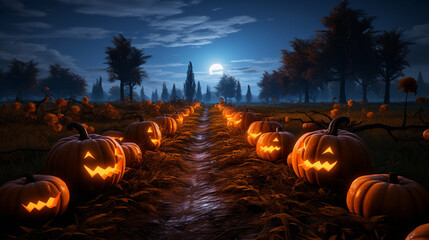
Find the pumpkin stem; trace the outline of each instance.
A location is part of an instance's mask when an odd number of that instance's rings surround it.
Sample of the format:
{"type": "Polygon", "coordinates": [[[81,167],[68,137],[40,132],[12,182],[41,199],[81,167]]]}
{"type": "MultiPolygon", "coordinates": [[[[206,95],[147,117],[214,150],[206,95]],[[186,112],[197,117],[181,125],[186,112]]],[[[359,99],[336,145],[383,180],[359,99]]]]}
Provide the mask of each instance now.
{"type": "Polygon", "coordinates": [[[140,114],[136,114],[136,115],[142,123],[143,120],[144,122],[144,119],[142,115],[140,114]]]}
{"type": "Polygon", "coordinates": [[[276,133],[279,134],[280,128],[278,126],[276,129],[276,133]]]}
{"type": "Polygon", "coordinates": [[[80,135],[79,140],[81,141],[89,139],[91,139],[88,134],[86,130],[80,123],[75,122],[71,122],[67,125],[67,129],[70,130],[76,129],[79,133],[80,135]]]}
{"type": "Polygon", "coordinates": [[[347,124],[350,123],[350,119],[348,117],[344,116],[339,116],[331,121],[327,130],[326,134],[337,136],[338,134],[338,129],[343,123],[347,124]]]}
{"type": "Polygon", "coordinates": [[[31,173],[27,173],[25,177],[26,177],[26,184],[31,183],[36,181],[33,174],[31,173]]]}
{"type": "Polygon", "coordinates": [[[388,181],[386,182],[394,184],[399,184],[399,181],[397,173],[391,172],[390,172],[388,177],[388,181]]]}

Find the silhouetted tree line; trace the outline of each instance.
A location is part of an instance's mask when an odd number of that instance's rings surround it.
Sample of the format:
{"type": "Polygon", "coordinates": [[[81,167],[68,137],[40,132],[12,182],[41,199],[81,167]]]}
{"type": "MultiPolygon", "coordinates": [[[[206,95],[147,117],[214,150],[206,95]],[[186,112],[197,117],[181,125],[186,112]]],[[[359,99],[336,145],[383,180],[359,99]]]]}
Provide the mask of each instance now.
{"type": "Polygon", "coordinates": [[[62,67],[58,64],[49,65],[49,75],[43,79],[39,77],[40,70],[37,66],[38,64],[32,60],[26,62],[14,59],[11,62],[7,71],[0,70],[0,82],[2,86],[0,92],[2,97],[12,97],[16,96],[21,99],[25,97],[39,95],[44,87],[48,87],[51,93],[56,97],[68,97],[84,95],[86,91],[87,84],[85,79],[79,75],[71,72],[70,69],[62,67]]]}
{"type": "Polygon", "coordinates": [[[346,103],[347,99],[346,95],[347,85],[361,88],[361,96],[363,100],[367,101],[368,90],[384,87],[384,103],[390,103],[390,86],[392,81],[404,75],[403,70],[410,65],[406,60],[410,45],[414,43],[402,39],[403,30],[394,30],[379,32],[374,30],[373,21],[376,17],[370,17],[362,10],[349,8],[349,1],[345,0],[332,9],[328,16],[322,18],[321,21],[325,29],[316,31],[316,35],[309,39],[300,39],[296,38],[290,42],[291,50],[282,50],[282,64],[279,69],[271,73],[265,72],[258,85],[261,89],[259,97],[268,100],[281,97],[298,95],[299,99],[307,103],[316,96],[317,92],[323,91],[330,87],[337,85],[338,97],[339,102],[346,103]]]}

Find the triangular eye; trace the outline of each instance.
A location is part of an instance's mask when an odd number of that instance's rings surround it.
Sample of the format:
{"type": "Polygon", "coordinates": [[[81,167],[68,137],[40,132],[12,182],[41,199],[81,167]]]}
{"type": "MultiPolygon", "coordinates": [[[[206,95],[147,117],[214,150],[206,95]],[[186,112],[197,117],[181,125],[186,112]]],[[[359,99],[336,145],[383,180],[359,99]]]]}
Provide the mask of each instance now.
{"type": "Polygon", "coordinates": [[[272,141],[274,142],[278,142],[279,141],[278,138],[276,138],[272,141]]]}
{"type": "Polygon", "coordinates": [[[333,151],[332,151],[331,147],[328,147],[322,154],[322,155],[328,153],[330,153],[334,155],[333,151]]]}
{"type": "Polygon", "coordinates": [[[115,148],[115,156],[122,156],[122,154],[120,150],[118,149],[120,147],[115,148]]]}
{"type": "Polygon", "coordinates": [[[149,127],[148,131],[146,132],[151,133],[153,132],[152,127],[149,127]]]}
{"type": "Polygon", "coordinates": [[[89,157],[93,159],[95,159],[95,158],[88,150],[84,158],[85,159],[89,157]]]}

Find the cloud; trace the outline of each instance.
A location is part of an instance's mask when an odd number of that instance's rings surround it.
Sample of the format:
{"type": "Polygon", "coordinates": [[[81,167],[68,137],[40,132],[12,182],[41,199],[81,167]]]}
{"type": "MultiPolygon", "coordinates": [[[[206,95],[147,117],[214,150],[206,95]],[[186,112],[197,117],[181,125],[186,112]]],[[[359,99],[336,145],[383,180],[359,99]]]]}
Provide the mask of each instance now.
{"type": "Polygon", "coordinates": [[[173,67],[177,67],[186,66],[186,64],[180,63],[169,63],[165,64],[145,64],[144,67],[147,68],[160,68],[173,67]]]}
{"type": "Polygon", "coordinates": [[[19,29],[23,31],[30,32],[36,29],[47,29],[52,28],[52,25],[44,22],[24,22],[20,23],[15,23],[14,25],[18,27],[19,29]]]}
{"type": "Polygon", "coordinates": [[[0,45],[3,47],[0,50],[0,68],[6,69],[10,63],[11,60],[15,58],[21,61],[26,61],[33,60],[38,63],[41,70],[46,73],[49,65],[57,63],[64,67],[69,68],[74,72],[83,73],[84,71],[75,64],[75,60],[70,56],[61,54],[60,52],[54,49],[49,49],[46,45],[42,44],[27,43],[23,42],[7,41],[0,41],[0,45]]]}
{"type": "Polygon", "coordinates": [[[197,4],[201,1],[195,0],[188,3],[181,0],[123,0],[119,1],[109,0],[58,0],[60,2],[78,6],[75,11],[80,13],[94,15],[98,15],[114,17],[136,17],[144,19],[149,17],[162,18],[183,13],[182,8],[191,4],[197,4]]]}
{"type": "Polygon", "coordinates": [[[415,42],[415,44],[410,46],[410,52],[407,59],[412,67],[419,66],[424,66],[425,68],[429,68],[429,61],[427,56],[429,56],[429,23],[418,25],[413,26],[410,30],[404,32],[404,37],[408,40],[415,42]]]}
{"type": "Polygon", "coordinates": [[[146,39],[150,42],[142,44],[142,46],[147,47],[161,46],[170,47],[195,46],[199,46],[211,44],[213,40],[225,37],[230,34],[238,32],[241,30],[239,26],[254,22],[257,20],[249,16],[238,16],[223,20],[211,21],[208,16],[189,16],[187,17],[176,18],[160,21],[153,21],[148,24],[157,31],[167,32],[169,33],[153,33],[145,36],[144,39],[146,39]]]}
{"type": "Polygon", "coordinates": [[[233,67],[229,69],[229,73],[236,74],[236,75],[248,73],[256,73],[259,71],[253,67],[249,66],[245,66],[247,67],[233,67]]]}
{"type": "Polygon", "coordinates": [[[46,13],[45,12],[33,9],[29,9],[25,7],[25,6],[21,1],[15,0],[7,0],[1,2],[2,6],[3,7],[7,9],[12,10],[12,14],[13,13],[20,16],[27,17],[45,17],[46,15],[46,13]]]}
{"type": "Polygon", "coordinates": [[[219,7],[217,8],[213,8],[212,11],[218,11],[222,9],[223,8],[219,7]]]}
{"type": "Polygon", "coordinates": [[[230,60],[231,63],[247,63],[260,64],[273,63],[277,63],[281,60],[278,59],[268,58],[264,58],[260,60],[250,59],[246,59],[234,60],[230,60]]]}
{"type": "Polygon", "coordinates": [[[70,28],[57,30],[49,33],[41,34],[40,33],[36,34],[11,34],[3,32],[0,32],[0,38],[4,39],[13,40],[37,39],[65,38],[82,39],[92,39],[90,40],[100,39],[108,37],[112,34],[112,31],[97,27],[72,27],[70,28]]]}

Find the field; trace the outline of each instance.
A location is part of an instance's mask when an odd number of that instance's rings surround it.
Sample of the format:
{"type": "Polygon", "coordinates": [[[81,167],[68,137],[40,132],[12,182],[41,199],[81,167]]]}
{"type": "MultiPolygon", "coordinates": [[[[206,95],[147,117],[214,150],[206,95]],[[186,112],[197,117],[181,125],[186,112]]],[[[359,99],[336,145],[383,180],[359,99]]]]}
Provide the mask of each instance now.
{"type": "MultiPolygon", "coordinates": [[[[379,217],[369,219],[348,213],[344,190],[340,189],[315,186],[297,178],[284,159],[276,163],[261,160],[256,154],[255,148],[248,144],[244,133],[228,127],[226,121],[217,107],[212,105],[199,108],[187,118],[174,135],[163,137],[161,147],[152,151],[143,151],[143,159],[139,164],[127,167],[123,179],[119,184],[96,196],[86,199],[71,202],[65,214],[51,221],[42,223],[10,223],[1,227],[0,238],[47,239],[66,239],[71,237],[83,239],[170,239],[178,236],[182,239],[345,239],[403,239],[418,223],[400,223],[379,217]]],[[[0,184],[23,176],[27,173],[43,174],[45,159],[51,146],[61,138],[75,134],[64,127],[59,132],[44,116],[49,113],[62,114],[87,125],[89,131],[100,134],[107,130],[124,130],[128,124],[139,120],[137,114],[150,121],[156,117],[183,111],[189,102],[113,104],[95,104],[91,106],[78,101],[69,101],[68,108],[61,109],[58,104],[49,103],[40,105],[37,113],[25,114],[25,108],[18,110],[2,106],[0,133],[6,141],[2,142],[0,150],[0,184]],[[73,113],[70,105],[80,106],[79,113],[73,113]]],[[[422,139],[422,129],[418,128],[391,131],[397,139],[393,139],[385,129],[376,128],[357,132],[369,147],[375,173],[395,172],[419,183],[429,190],[429,178],[427,174],[429,154],[429,142],[422,139]]],[[[261,117],[279,117],[284,129],[293,133],[298,137],[305,133],[301,123],[311,120],[322,125],[327,124],[334,104],[325,104],[307,105],[251,105],[247,107],[261,117]]],[[[389,105],[387,109],[379,110],[380,104],[356,104],[352,106],[335,106],[342,115],[349,116],[355,127],[369,124],[380,123],[391,126],[401,126],[403,119],[403,104],[389,105]]],[[[409,102],[407,125],[423,125],[421,121],[429,121],[428,113],[416,114],[420,110],[429,108],[409,102]]],[[[245,106],[232,106],[243,110],[245,106]]]]}

